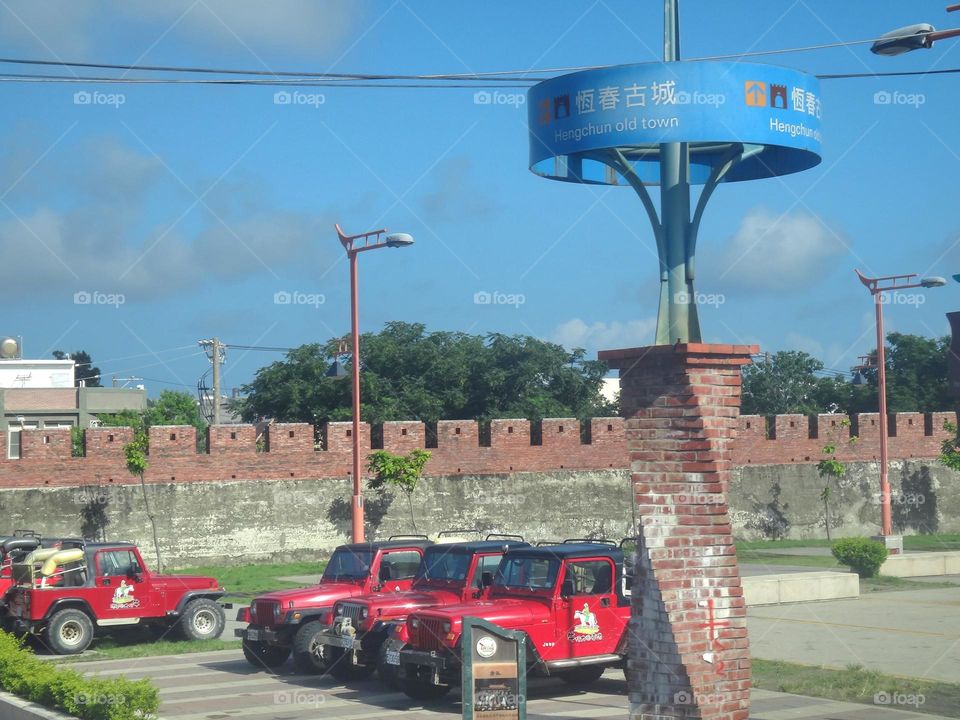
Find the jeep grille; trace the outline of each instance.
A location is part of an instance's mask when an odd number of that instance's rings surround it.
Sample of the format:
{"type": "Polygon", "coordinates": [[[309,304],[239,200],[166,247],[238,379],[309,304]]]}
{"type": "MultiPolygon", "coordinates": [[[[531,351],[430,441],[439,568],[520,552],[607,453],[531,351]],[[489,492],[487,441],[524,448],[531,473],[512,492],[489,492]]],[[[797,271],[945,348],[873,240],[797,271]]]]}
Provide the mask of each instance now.
{"type": "Polygon", "coordinates": [[[361,617],[362,607],[355,604],[349,603],[344,603],[342,606],[342,615],[351,619],[353,627],[360,627],[362,619],[361,617]]]}
{"type": "Polygon", "coordinates": [[[252,606],[251,621],[254,624],[270,626],[276,622],[275,611],[279,604],[276,600],[255,600],[252,606]]]}
{"type": "Polygon", "coordinates": [[[444,648],[442,641],[445,635],[443,628],[443,622],[440,620],[419,618],[418,628],[413,629],[408,626],[413,647],[423,650],[440,650],[444,648]]]}

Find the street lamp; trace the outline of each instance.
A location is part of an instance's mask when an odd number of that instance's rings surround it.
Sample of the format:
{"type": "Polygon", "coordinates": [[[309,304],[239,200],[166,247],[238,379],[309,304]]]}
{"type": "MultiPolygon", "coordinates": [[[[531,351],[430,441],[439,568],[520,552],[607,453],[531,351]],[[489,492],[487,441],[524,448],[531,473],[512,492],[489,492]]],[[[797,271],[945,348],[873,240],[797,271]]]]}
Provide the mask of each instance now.
{"type": "Polygon", "coordinates": [[[876,314],[877,342],[877,374],[879,403],[880,463],[881,506],[882,526],[881,533],[888,548],[893,553],[902,553],[902,545],[893,536],[891,501],[888,477],[888,440],[885,365],[885,341],[883,325],[883,293],[890,291],[894,292],[912,288],[931,288],[944,286],[946,282],[942,277],[931,277],[914,280],[918,274],[912,274],[874,278],[864,276],[859,270],[855,271],[860,280],[873,296],[876,314]]]}
{"type": "MultiPolygon", "coordinates": [[[[933,25],[926,23],[919,23],[894,30],[881,36],[871,47],[871,53],[886,56],[897,56],[915,50],[932,48],[935,41],[960,36],[960,29],[953,29],[941,31],[936,31],[933,25]]],[[[953,4],[946,8],[948,12],[960,10],[960,4],[953,4]]]]}
{"type": "Polygon", "coordinates": [[[348,257],[350,266],[352,355],[352,463],[353,485],[352,520],[352,538],[355,543],[364,542],[364,515],[361,480],[360,457],[360,352],[358,298],[358,270],[357,257],[361,252],[383,248],[397,248],[412,245],[414,241],[411,235],[404,233],[386,234],[386,228],[351,236],[345,235],[339,224],[335,224],[335,229],[348,257]]]}

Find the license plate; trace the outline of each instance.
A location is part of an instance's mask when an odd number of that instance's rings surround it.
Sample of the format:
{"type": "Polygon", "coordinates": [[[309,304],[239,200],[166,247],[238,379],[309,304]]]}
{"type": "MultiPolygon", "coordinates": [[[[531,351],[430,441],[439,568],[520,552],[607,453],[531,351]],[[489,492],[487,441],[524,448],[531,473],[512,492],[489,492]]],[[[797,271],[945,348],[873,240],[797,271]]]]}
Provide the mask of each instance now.
{"type": "Polygon", "coordinates": [[[387,650],[385,653],[385,659],[387,664],[391,665],[400,666],[400,650],[387,650]]]}
{"type": "Polygon", "coordinates": [[[250,641],[259,641],[261,638],[261,632],[257,629],[248,629],[246,635],[246,639],[250,641]]]}
{"type": "Polygon", "coordinates": [[[329,637],[328,644],[345,649],[352,649],[354,646],[354,639],[351,637],[347,637],[334,635],[329,637]]]}

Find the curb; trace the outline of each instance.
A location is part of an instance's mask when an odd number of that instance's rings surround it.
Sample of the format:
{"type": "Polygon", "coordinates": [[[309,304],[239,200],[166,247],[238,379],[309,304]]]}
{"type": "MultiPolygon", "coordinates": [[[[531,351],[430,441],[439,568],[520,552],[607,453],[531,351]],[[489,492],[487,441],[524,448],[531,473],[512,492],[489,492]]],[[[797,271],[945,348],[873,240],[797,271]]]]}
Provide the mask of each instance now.
{"type": "Polygon", "coordinates": [[[5,720],[72,720],[73,717],[57,711],[49,709],[37,704],[23,699],[8,692],[0,691],[0,716],[5,720]]]}

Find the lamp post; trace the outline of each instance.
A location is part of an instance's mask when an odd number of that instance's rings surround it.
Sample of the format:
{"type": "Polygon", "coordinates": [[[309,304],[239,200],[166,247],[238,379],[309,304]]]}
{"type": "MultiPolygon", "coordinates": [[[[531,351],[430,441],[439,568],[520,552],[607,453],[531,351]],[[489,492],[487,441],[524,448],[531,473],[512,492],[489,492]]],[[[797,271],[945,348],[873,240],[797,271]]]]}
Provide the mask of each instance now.
{"type": "Polygon", "coordinates": [[[404,233],[395,233],[386,235],[386,228],[351,236],[346,236],[338,223],[335,228],[349,259],[351,296],[352,378],[352,463],[353,485],[352,520],[352,537],[354,543],[364,542],[364,515],[361,476],[360,449],[360,352],[358,298],[358,265],[357,260],[359,253],[382,248],[396,248],[412,245],[414,241],[411,235],[404,233]]]}
{"type": "MultiPolygon", "coordinates": [[[[887,56],[895,56],[919,49],[930,49],[936,41],[960,36],[960,29],[952,29],[941,31],[936,31],[933,25],[926,23],[919,23],[891,31],[880,37],[871,47],[871,52],[878,55],[887,56]]],[[[947,12],[952,12],[960,10],[960,4],[953,4],[946,7],[947,12]]]]}
{"type": "Polygon", "coordinates": [[[882,535],[889,550],[895,553],[903,552],[899,541],[887,539],[893,537],[891,499],[888,477],[888,442],[885,361],[885,341],[883,323],[883,292],[893,292],[913,288],[928,288],[944,286],[946,281],[938,276],[914,280],[918,274],[912,274],[874,278],[864,276],[859,270],[855,271],[860,280],[873,296],[876,314],[878,404],[880,443],[881,530],[882,535]]]}

